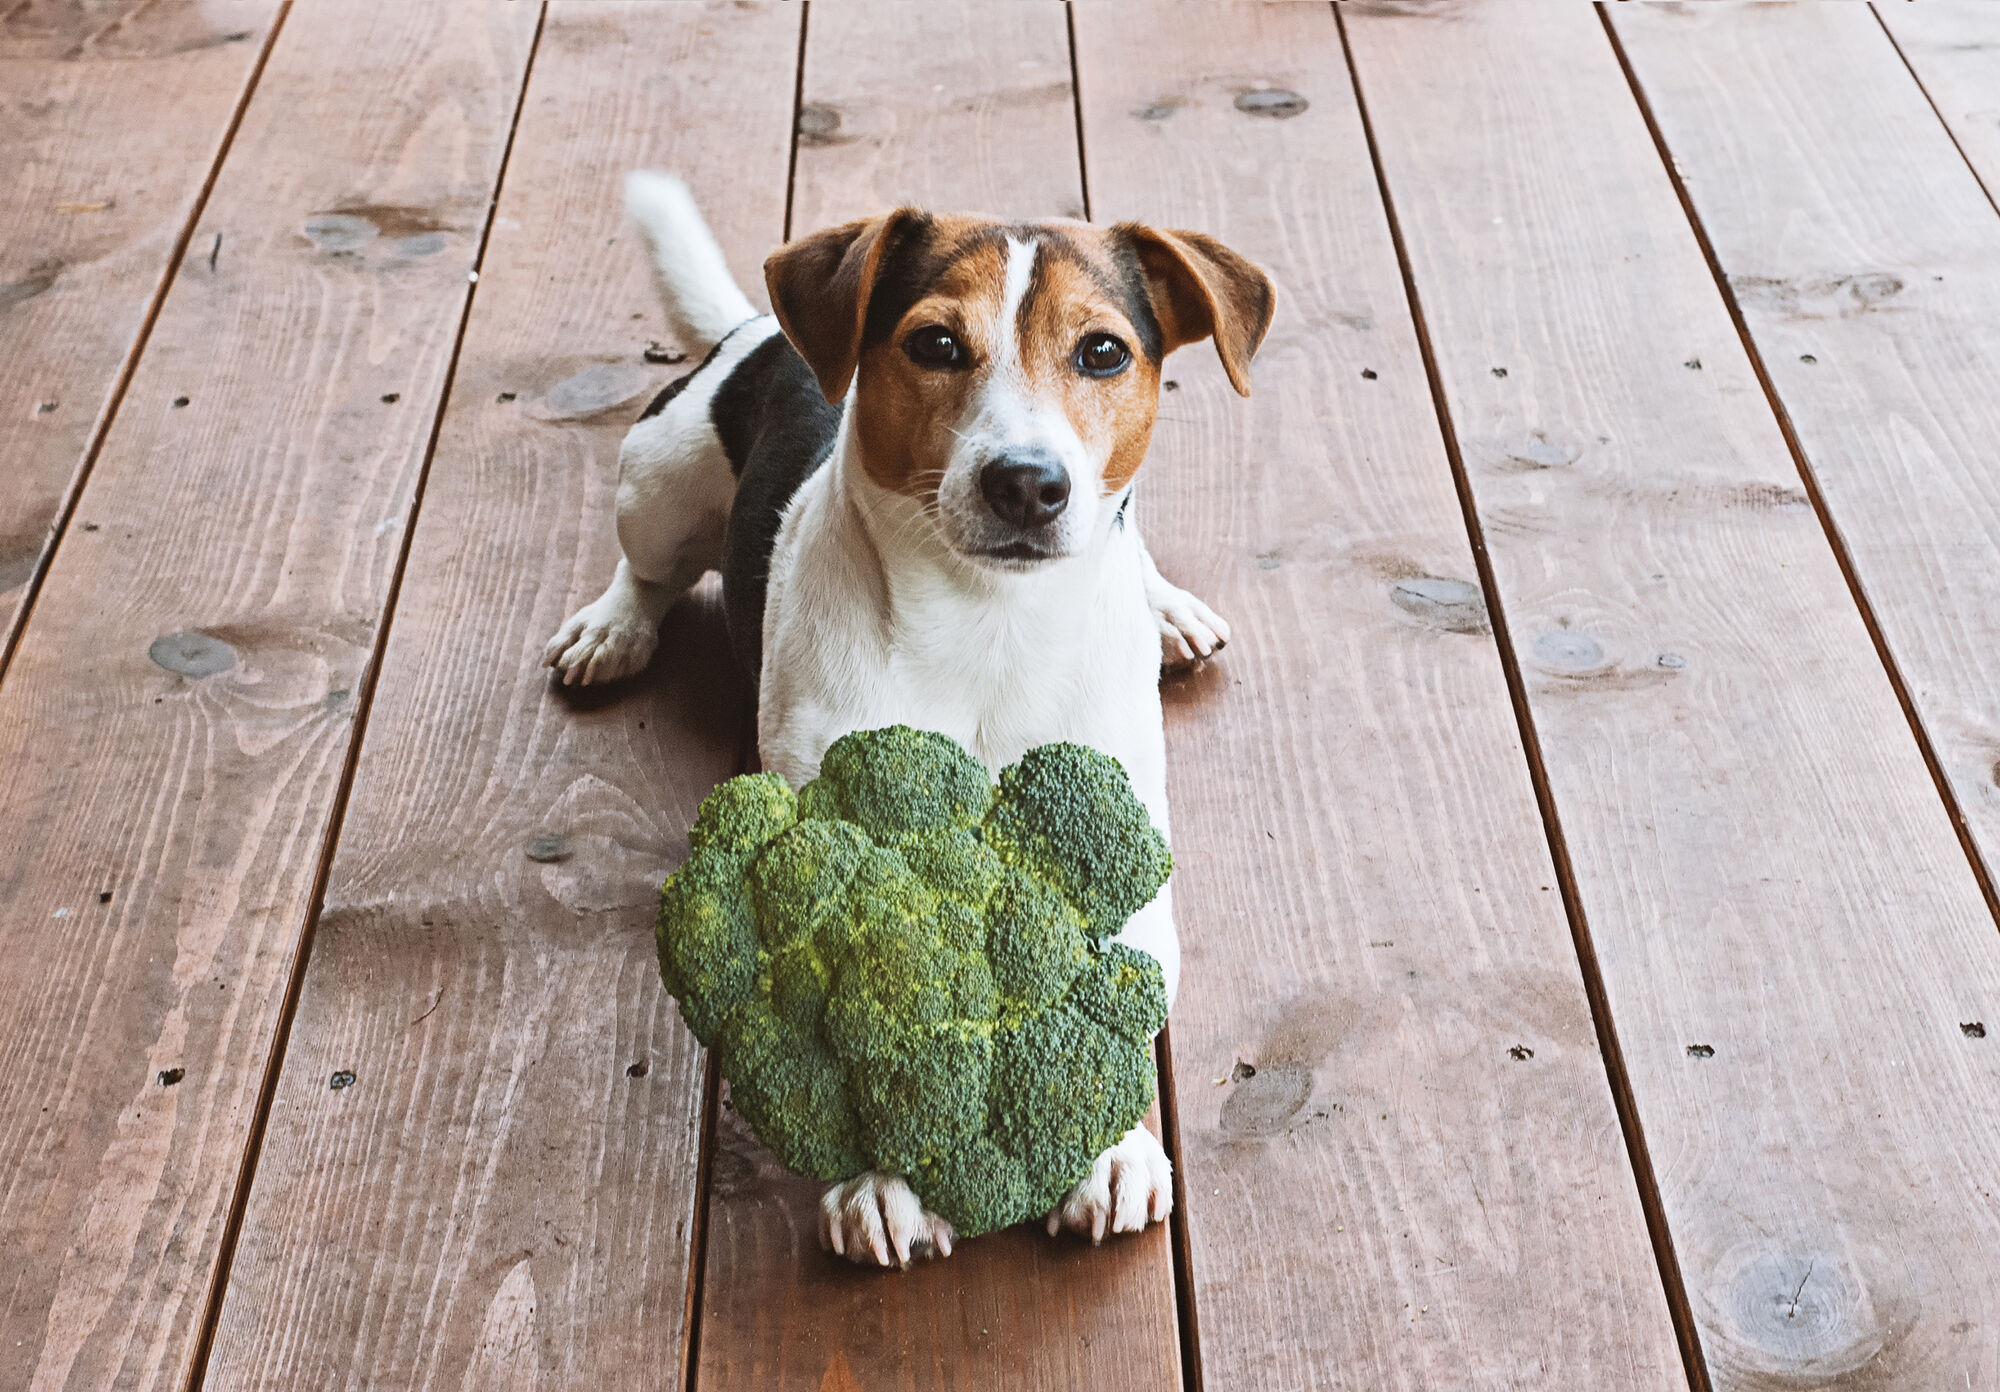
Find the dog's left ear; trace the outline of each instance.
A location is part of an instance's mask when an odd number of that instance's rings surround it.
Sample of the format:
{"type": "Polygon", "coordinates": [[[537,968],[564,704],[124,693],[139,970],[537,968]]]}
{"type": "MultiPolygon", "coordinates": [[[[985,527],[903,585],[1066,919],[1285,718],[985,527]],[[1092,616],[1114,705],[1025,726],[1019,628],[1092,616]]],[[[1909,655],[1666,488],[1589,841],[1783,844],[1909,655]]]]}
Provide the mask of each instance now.
{"type": "Polygon", "coordinates": [[[768,292],[781,328],[814,373],[828,402],[837,404],[845,394],[858,365],[869,303],[885,256],[912,229],[928,220],[921,210],[905,207],[884,216],[847,222],[789,242],[767,258],[764,268],[768,292]]]}
{"type": "Polygon", "coordinates": [[[1157,229],[1138,223],[1119,223],[1112,230],[1136,256],[1145,277],[1148,294],[1163,331],[1166,351],[1212,336],[1230,382],[1240,395],[1250,395],[1250,364],[1271,323],[1275,302],[1275,289],[1266,272],[1212,238],[1195,231],[1157,229]]]}

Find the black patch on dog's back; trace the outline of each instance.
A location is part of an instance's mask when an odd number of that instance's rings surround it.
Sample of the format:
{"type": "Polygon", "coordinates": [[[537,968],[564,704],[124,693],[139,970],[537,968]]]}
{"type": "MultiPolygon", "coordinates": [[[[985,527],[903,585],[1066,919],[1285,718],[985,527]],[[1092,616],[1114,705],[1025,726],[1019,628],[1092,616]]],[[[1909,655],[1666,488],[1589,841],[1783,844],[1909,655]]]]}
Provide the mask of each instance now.
{"type": "Polygon", "coordinates": [[[738,483],[725,538],[723,574],[725,615],[733,652],[754,684],[761,670],[761,636],[771,554],[783,513],[801,485],[827,460],[837,436],[843,408],[826,401],[812,372],[782,333],[775,333],[748,354],[713,394],[709,413],[738,483]]]}

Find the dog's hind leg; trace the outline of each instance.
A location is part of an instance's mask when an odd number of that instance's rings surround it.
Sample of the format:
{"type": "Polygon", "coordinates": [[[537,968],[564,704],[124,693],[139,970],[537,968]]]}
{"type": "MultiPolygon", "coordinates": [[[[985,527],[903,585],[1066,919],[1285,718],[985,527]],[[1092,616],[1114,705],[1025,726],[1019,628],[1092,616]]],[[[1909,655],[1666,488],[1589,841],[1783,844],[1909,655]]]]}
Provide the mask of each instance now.
{"type": "MultiPolygon", "coordinates": [[[[629,676],[645,668],[657,645],[659,624],[672,604],[709,570],[720,566],[724,532],[736,485],[727,456],[708,417],[707,400],[714,388],[709,382],[691,381],[691,389],[670,396],[660,411],[641,420],[623,441],[616,524],[624,556],[610,585],[600,597],[571,616],[545,646],[544,663],[560,672],[564,684],[599,684],[629,676]]],[[[695,373],[696,380],[715,372],[712,364],[695,373]]]]}
{"type": "Polygon", "coordinates": [[[570,617],[546,645],[543,662],[559,671],[565,684],[609,682],[636,673],[648,663],[658,642],[658,626],[673,603],[709,569],[718,568],[735,487],[734,471],[711,416],[716,392],[752,350],[776,331],[775,321],[759,317],[731,276],[725,257],[679,179],[637,170],[626,181],[626,207],[646,238],[668,320],[683,349],[709,354],[695,371],[662,392],[623,440],[617,508],[619,538],[625,556],[605,593],[570,617]]]}

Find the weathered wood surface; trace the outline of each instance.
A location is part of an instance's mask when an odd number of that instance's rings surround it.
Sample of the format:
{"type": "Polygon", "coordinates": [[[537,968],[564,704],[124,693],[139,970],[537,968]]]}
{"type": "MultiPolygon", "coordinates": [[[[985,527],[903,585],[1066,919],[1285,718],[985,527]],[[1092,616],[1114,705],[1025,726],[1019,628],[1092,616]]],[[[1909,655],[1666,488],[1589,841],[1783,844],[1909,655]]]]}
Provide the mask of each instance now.
{"type": "Polygon", "coordinates": [[[1946,127],[1981,180],[1989,197],[2000,197],[2000,10],[1980,0],[1926,0],[1921,4],[1889,4],[1872,6],[1946,127]]]}
{"type": "Polygon", "coordinates": [[[17,5],[0,17],[0,222],[0,496],[0,659],[5,656],[80,469],[101,435],[153,307],[271,32],[279,0],[210,0],[209,4],[138,9],[126,0],[118,5],[17,5]]]}
{"type": "MultiPolygon", "coordinates": [[[[720,1118],[712,1185],[696,1386],[702,1392],[757,1388],[932,1392],[1067,1388],[1171,1392],[1181,1385],[1169,1242],[1163,1226],[1095,1248],[1027,1226],[961,1244],[952,1257],[893,1274],[855,1268],[817,1249],[817,1186],[782,1172],[731,1113],[720,1118]]],[[[913,200],[944,210],[1039,216],[1080,211],[1077,150],[1063,11],[1057,6],[938,6],[899,4],[817,7],[809,15],[793,223],[797,233],[913,200]],[[839,112],[831,140],[806,135],[832,123],[821,111],[839,112]]]]}
{"type": "Polygon", "coordinates": [[[1280,5],[1232,9],[1228,26],[1196,26],[1173,7],[1076,9],[1077,60],[1093,215],[1204,229],[1268,266],[1281,288],[1279,312],[1247,402],[1236,398],[1206,344],[1179,355],[1139,498],[1140,523],[1165,574],[1210,600],[1234,626],[1221,661],[1168,685],[1169,765],[1176,834],[1176,902],[1187,966],[1171,1029],[1203,1385],[1212,1388],[1666,1388],[1684,1385],[1680,1359],[1529,777],[1334,18],[1329,7],[1280,5]]]}
{"type": "MultiPolygon", "coordinates": [[[[1956,0],[1880,8],[1920,93],[1862,7],[1609,6],[1818,486],[1804,488],[1592,10],[1451,3],[1344,6],[1571,871],[1547,874],[1548,853],[1327,9],[1075,10],[1092,211],[1209,228],[1279,271],[1282,316],[1244,404],[1201,350],[1176,361],[1142,509],[1162,564],[1238,624],[1227,655],[1167,693],[1187,982],[1175,1021],[1186,1227],[1205,1387],[1667,1386],[1680,1375],[1558,894],[1582,910],[1710,1381],[1717,1387],[2000,1387],[2000,1225],[1991,1203],[2000,993],[1994,926],[1813,507],[1822,500],[1977,848],[2000,835],[1992,668],[1994,214],[1951,151],[2000,192],[2000,15],[1956,0]]],[[[812,1201],[723,1111],[702,1201],[701,1062],[653,972],[650,898],[705,787],[737,766],[743,717],[706,599],[677,611],[655,668],[625,689],[571,700],[546,688],[538,644],[609,573],[614,442],[664,368],[639,360],[660,319],[616,184],[638,162],[688,173],[752,294],[788,207],[796,231],[902,202],[1027,216],[1084,211],[1064,11],[1050,6],[550,7],[456,376],[452,353],[539,19],[531,4],[295,6],[204,207],[201,193],[280,8],[275,0],[24,0],[0,15],[0,638],[42,584],[0,704],[0,1387],[182,1387],[215,1329],[205,1386],[679,1386],[698,1338],[698,1388],[1179,1388],[1171,1246],[1162,1230],[1094,1250],[1023,1229],[898,1276],[856,1271],[816,1251],[812,1201]],[[213,1284],[334,821],[345,816],[225,1299],[213,1284]],[[447,410],[372,707],[369,670],[448,376],[447,410]],[[801,22],[808,25],[797,188],[784,183],[801,22]],[[59,553],[48,528],[102,444],[59,553]],[[358,707],[370,729],[343,812],[358,707]]]]}
{"type": "Polygon", "coordinates": [[[700,798],[739,767],[746,717],[713,604],[687,602],[669,620],[654,668],[621,687],[571,700],[540,665],[541,644],[612,574],[617,443],[647,397],[687,367],[647,366],[641,352],[663,329],[644,244],[622,214],[622,176],[635,166],[676,169],[689,179],[746,286],[782,227],[800,17],[790,6],[558,3],[549,8],[437,448],[215,1342],[211,1387],[680,1387],[703,1119],[703,1058],[658,979],[651,929],[659,881],[681,859],[700,798]]]}
{"type": "Polygon", "coordinates": [[[1424,13],[1371,7],[1346,20],[1361,88],[1374,124],[1568,850],[1712,1385],[1736,1390],[1823,1385],[1932,1388],[2000,1386],[2000,1216],[1990,1199],[2000,1140],[1991,1123],[2000,1049],[1961,1025],[2000,1016],[2000,947],[1976,883],[1597,15],[1585,7],[1458,6],[1424,13]]]}
{"type": "Polygon", "coordinates": [[[808,17],[791,232],[797,236],[849,218],[874,215],[904,203],[1005,217],[1084,217],[1064,10],[1055,4],[938,4],[923,0],[881,0],[866,7],[827,5],[808,17]]]}
{"type": "Polygon", "coordinates": [[[1617,16],[1616,30],[1777,394],[1942,778],[1962,816],[1968,850],[1987,874],[2000,865],[2000,469],[1994,468],[2000,416],[2000,217],[1872,13],[1861,6],[1730,6],[1707,17],[1639,10],[1617,16]]]}
{"type": "Polygon", "coordinates": [[[351,740],[354,712],[388,595],[538,15],[526,6],[379,3],[300,7],[290,15],[159,317],[0,692],[0,1037],[8,1042],[0,1105],[0,1386],[32,1388],[181,1387],[206,1319],[212,1278],[351,740]]]}

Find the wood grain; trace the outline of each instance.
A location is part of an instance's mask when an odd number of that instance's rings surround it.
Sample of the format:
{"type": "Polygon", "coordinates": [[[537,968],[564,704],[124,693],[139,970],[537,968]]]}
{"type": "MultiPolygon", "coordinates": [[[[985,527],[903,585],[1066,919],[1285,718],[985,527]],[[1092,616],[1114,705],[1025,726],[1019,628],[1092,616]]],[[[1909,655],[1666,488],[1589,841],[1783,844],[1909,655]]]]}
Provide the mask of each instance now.
{"type": "Polygon", "coordinates": [[[1560,897],[1333,15],[1326,6],[1232,6],[1226,24],[1194,25],[1172,7],[1076,9],[1077,57],[1093,215],[1203,229],[1267,266],[1280,286],[1279,312],[1247,402],[1236,398],[1206,344],[1171,361],[1156,446],[1140,487],[1140,520],[1162,570],[1218,607],[1235,629],[1221,661],[1168,687],[1169,764],[1176,830],[1176,901],[1188,971],[1171,1029],[1203,1385],[1212,1388],[1667,1388],[1683,1384],[1680,1359],[1560,897]]]}
{"type": "Polygon", "coordinates": [[[1922,3],[1872,7],[1990,197],[2000,196],[2000,11],[1977,0],[1926,0],[1922,3]]]}
{"type": "Polygon", "coordinates": [[[301,8],[290,16],[173,285],[0,692],[0,1033],[8,1042],[0,1105],[0,1385],[26,1388],[181,1387],[206,1313],[212,1275],[353,732],[353,716],[442,389],[538,15],[509,4],[415,7],[385,1],[301,8]]]}
{"type": "Polygon", "coordinates": [[[2000,218],[1873,14],[1861,7],[1729,7],[1705,18],[1639,10],[1619,21],[1618,32],[1793,429],[1977,854],[1989,874],[2000,865],[2000,476],[1993,466],[1993,441],[2000,433],[2000,218]]]}
{"type": "Polygon", "coordinates": [[[782,224],[800,18],[787,6],[556,3],[545,25],[432,468],[216,1338],[209,1384],[224,1387],[680,1387],[703,1103],[703,1058],[659,982],[651,931],[659,882],[681,858],[700,798],[739,767],[745,716],[715,604],[691,601],[670,617],[655,668],[623,687],[570,700],[539,665],[542,642],[608,580],[617,556],[613,511],[618,441],[652,391],[688,368],[646,366],[640,354],[662,323],[643,244],[622,213],[622,176],[633,167],[674,168],[690,181],[746,286],[782,224]]]}
{"type": "MultiPolygon", "coordinates": [[[[963,1243],[951,1257],[892,1274],[852,1267],[817,1249],[817,1187],[782,1172],[727,1111],[717,1140],[696,1387],[702,1392],[758,1388],[865,1392],[1077,1388],[1166,1392],[1181,1388],[1170,1250],[1164,1226],[1093,1248],[1025,1227],[963,1243]]],[[[1053,5],[920,5],[817,6],[809,16],[793,222],[796,231],[884,210],[905,199],[950,211],[981,209],[1015,217],[1075,213],[1082,207],[1064,11],[1053,5]],[[804,138],[817,108],[836,108],[841,121],[831,142],[804,138]]]]}
{"type": "Polygon", "coordinates": [[[1961,1026],[2000,1016],[2000,943],[1931,779],[1598,17],[1589,8],[1459,5],[1414,11],[1371,6],[1346,22],[1525,690],[1712,1384],[1721,1389],[1990,1387],[2000,1383],[2000,1216],[1991,1194],[2000,1141],[1990,1122],[2000,1051],[1961,1026]]]}
{"type": "Polygon", "coordinates": [[[880,0],[865,7],[826,4],[808,19],[791,232],[795,236],[850,218],[873,215],[905,203],[1006,218],[1083,217],[1067,37],[1062,6],[1046,3],[981,5],[962,0],[880,0]]]}
{"type": "Polygon", "coordinates": [[[8,190],[0,214],[0,431],[0,647],[0,656],[10,647],[34,578],[54,543],[54,530],[91,446],[101,435],[141,334],[268,38],[279,0],[209,0],[206,4],[156,5],[129,17],[124,5],[18,6],[0,20],[0,187],[8,190]]]}

